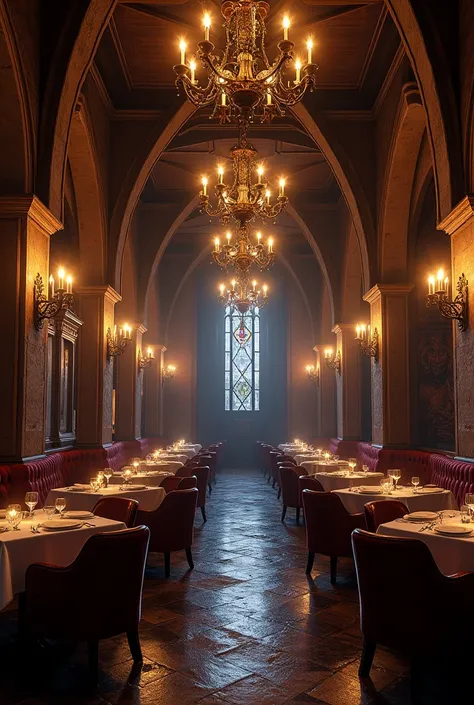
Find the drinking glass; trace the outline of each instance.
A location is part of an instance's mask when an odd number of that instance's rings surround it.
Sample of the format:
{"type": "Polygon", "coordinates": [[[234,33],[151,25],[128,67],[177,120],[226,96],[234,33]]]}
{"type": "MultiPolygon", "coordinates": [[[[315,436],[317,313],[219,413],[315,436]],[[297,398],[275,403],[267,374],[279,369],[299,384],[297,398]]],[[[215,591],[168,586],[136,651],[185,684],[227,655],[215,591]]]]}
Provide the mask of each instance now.
{"type": "Polygon", "coordinates": [[[398,482],[401,477],[401,469],[394,469],[393,472],[393,477],[395,484],[395,491],[398,487],[398,482]]]}
{"type": "Polygon", "coordinates": [[[336,463],[338,461],[340,456],[338,455],[335,455],[334,454],[333,459],[336,463]]]}
{"type": "Polygon", "coordinates": [[[12,530],[17,530],[18,527],[23,518],[23,514],[21,509],[21,505],[17,504],[12,504],[7,507],[6,514],[6,518],[12,530]]]}
{"type": "Polygon", "coordinates": [[[350,472],[353,472],[357,464],[357,459],[352,457],[348,459],[349,466],[350,468],[350,472]]]}
{"type": "Polygon", "coordinates": [[[364,473],[368,473],[369,471],[369,466],[365,464],[363,465],[362,466],[362,470],[364,473]]]}
{"type": "Polygon", "coordinates": [[[43,507],[43,510],[48,519],[52,518],[56,512],[56,510],[55,506],[51,505],[47,505],[43,507]]]}
{"type": "Polygon", "coordinates": [[[380,480],[380,485],[384,494],[390,494],[393,488],[393,483],[391,477],[385,477],[380,480]]]}
{"type": "Polygon", "coordinates": [[[413,486],[414,490],[414,492],[415,494],[420,483],[420,478],[415,476],[411,478],[411,482],[413,486]]]}
{"type": "Polygon", "coordinates": [[[468,506],[463,504],[460,508],[461,518],[461,522],[464,523],[470,523],[471,519],[470,514],[470,510],[468,506]]]}
{"type": "Polygon", "coordinates": [[[112,468],[105,468],[103,472],[104,476],[106,479],[106,487],[110,486],[109,485],[109,481],[113,474],[113,472],[112,468]]]}
{"type": "Polygon", "coordinates": [[[56,509],[59,513],[62,518],[62,516],[63,512],[66,507],[66,499],[64,498],[57,498],[55,501],[55,507],[56,509]]]}
{"type": "Polygon", "coordinates": [[[25,503],[26,505],[29,509],[29,518],[32,518],[34,509],[38,503],[39,497],[37,492],[27,492],[25,496],[25,503]]]}
{"type": "Polygon", "coordinates": [[[471,514],[471,518],[474,512],[474,495],[473,493],[469,493],[465,495],[465,501],[464,499],[465,504],[469,507],[471,514]]]}

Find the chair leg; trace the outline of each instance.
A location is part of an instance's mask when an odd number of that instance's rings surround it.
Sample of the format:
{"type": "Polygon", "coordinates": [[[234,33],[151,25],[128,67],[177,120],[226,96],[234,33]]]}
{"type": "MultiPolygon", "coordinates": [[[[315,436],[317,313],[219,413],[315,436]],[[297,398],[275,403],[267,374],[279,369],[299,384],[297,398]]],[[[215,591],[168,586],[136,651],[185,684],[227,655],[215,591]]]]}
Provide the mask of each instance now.
{"type": "Polygon", "coordinates": [[[99,642],[97,641],[88,641],[88,655],[89,667],[91,679],[93,683],[97,683],[99,670],[98,655],[98,646],[99,642]]]}
{"type": "Polygon", "coordinates": [[[365,639],[364,640],[361,658],[358,674],[360,678],[368,678],[369,676],[375,653],[376,647],[376,643],[365,639]]]}
{"type": "Polygon", "coordinates": [[[283,507],[281,519],[282,523],[284,521],[287,509],[287,506],[284,505],[283,507]]]}
{"type": "Polygon", "coordinates": [[[306,571],[306,575],[310,575],[312,570],[314,561],[315,553],[309,551],[308,556],[306,571]]]}
{"type": "Polygon", "coordinates": [[[300,509],[298,506],[296,509],[296,524],[299,524],[300,514],[300,509]]]}
{"type": "Polygon", "coordinates": [[[189,547],[185,549],[185,552],[189,567],[191,568],[189,569],[194,569],[194,565],[193,558],[192,554],[191,547],[189,547]]]}
{"type": "Polygon", "coordinates": [[[277,499],[280,499],[281,495],[281,489],[279,486],[278,490],[277,499]]]}
{"type": "Polygon", "coordinates": [[[335,556],[331,556],[330,559],[330,580],[331,584],[335,584],[336,583],[337,575],[337,557],[335,556]]]}
{"type": "Polygon", "coordinates": [[[127,632],[127,637],[130,650],[133,660],[135,664],[142,663],[143,659],[139,637],[138,629],[127,632]]]}
{"type": "Polygon", "coordinates": [[[274,479],[272,483],[272,488],[275,488],[276,480],[274,479]]]}
{"type": "Polygon", "coordinates": [[[206,512],[205,511],[205,506],[203,506],[201,507],[201,511],[202,517],[204,522],[207,522],[206,512]]]}
{"type": "Polygon", "coordinates": [[[165,554],[164,552],[165,572],[165,576],[166,578],[170,577],[170,552],[166,552],[165,554]]]}
{"type": "Polygon", "coordinates": [[[210,481],[208,485],[209,492],[209,496],[211,495],[212,491],[212,485],[210,481]]]}

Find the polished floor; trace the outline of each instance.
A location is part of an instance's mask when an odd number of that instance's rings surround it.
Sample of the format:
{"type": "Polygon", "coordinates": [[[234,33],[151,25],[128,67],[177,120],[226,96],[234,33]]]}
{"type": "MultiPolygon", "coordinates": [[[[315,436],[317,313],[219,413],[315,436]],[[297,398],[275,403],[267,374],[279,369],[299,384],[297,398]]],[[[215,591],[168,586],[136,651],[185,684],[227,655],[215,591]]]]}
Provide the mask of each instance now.
{"type": "Polygon", "coordinates": [[[294,510],[288,510],[286,524],[280,522],[281,506],[276,494],[257,471],[222,471],[207,507],[208,522],[202,525],[200,514],[196,516],[195,571],[189,571],[183,555],[173,553],[171,579],[164,580],[161,556],[153,556],[147,570],[140,632],[145,662],[140,672],[134,672],[125,638],[120,637],[100,643],[101,675],[95,692],[87,684],[87,661],[84,649],[59,649],[36,654],[27,659],[18,654],[15,644],[16,612],[14,608],[0,614],[0,704],[52,705],[66,700],[71,705],[190,705],[196,703],[203,705],[273,705],[305,703],[336,705],[408,705],[411,701],[407,663],[382,648],[377,651],[371,680],[363,684],[356,678],[361,644],[358,622],[358,601],[352,561],[342,560],[338,586],[330,586],[327,559],[316,560],[311,581],[305,576],[305,527],[295,525],[294,510]]]}

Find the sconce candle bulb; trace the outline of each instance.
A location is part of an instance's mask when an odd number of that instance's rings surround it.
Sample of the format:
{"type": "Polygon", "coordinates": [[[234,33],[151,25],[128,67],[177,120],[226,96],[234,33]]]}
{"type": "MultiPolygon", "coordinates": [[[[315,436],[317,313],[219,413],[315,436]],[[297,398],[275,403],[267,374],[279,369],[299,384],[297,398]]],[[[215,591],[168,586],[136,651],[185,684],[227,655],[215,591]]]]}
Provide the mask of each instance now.
{"type": "Polygon", "coordinates": [[[435,280],[434,275],[429,275],[428,280],[428,284],[427,307],[437,306],[440,314],[445,318],[459,321],[458,322],[459,331],[466,331],[468,324],[468,281],[463,272],[459,278],[456,287],[457,294],[454,300],[450,300],[448,292],[449,282],[449,278],[444,276],[444,269],[439,269],[435,280]]]}

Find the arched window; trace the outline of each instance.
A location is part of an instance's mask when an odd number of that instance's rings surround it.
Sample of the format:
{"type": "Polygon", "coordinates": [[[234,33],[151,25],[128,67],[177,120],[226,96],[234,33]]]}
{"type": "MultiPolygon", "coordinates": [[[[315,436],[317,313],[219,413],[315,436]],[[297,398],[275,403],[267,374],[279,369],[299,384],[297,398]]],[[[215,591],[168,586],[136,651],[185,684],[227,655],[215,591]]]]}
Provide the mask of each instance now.
{"type": "Polygon", "coordinates": [[[258,308],[243,314],[228,305],[225,310],[225,411],[259,411],[260,399],[259,393],[260,389],[260,314],[258,308]]]}

